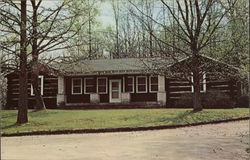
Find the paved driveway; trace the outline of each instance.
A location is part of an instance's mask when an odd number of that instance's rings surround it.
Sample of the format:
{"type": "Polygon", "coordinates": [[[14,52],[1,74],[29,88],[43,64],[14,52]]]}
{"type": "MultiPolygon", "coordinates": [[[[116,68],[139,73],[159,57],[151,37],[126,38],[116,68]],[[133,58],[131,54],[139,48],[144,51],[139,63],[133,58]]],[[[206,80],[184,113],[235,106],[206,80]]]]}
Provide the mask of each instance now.
{"type": "Polygon", "coordinates": [[[7,137],[1,138],[1,143],[2,147],[1,152],[2,160],[159,160],[233,160],[250,159],[249,154],[245,151],[249,138],[249,121],[245,120],[246,121],[240,121],[213,125],[209,125],[190,127],[175,129],[171,129],[152,131],[129,132],[117,133],[82,134],[60,135],[39,136],[7,137]]]}

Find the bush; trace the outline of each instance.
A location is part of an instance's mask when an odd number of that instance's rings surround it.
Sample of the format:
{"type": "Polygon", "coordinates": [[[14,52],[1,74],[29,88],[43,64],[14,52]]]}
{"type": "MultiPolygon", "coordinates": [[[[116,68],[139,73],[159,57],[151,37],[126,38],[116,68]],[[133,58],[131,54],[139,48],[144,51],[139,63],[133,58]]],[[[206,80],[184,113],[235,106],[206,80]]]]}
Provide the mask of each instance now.
{"type": "Polygon", "coordinates": [[[215,91],[213,92],[209,92],[202,95],[202,104],[204,108],[230,108],[234,107],[235,103],[231,98],[230,96],[224,93],[220,93],[215,91]]]}
{"type": "Polygon", "coordinates": [[[180,100],[179,98],[175,103],[174,106],[178,108],[193,108],[193,98],[192,94],[187,94],[180,96],[180,100]]]}
{"type": "Polygon", "coordinates": [[[243,95],[245,96],[241,96],[237,98],[236,107],[249,107],[249,96],[243,95]]]}
{"type": "MultiPolygon", "coordinates": [[[[203,108],[230,108],[234,107],[235,104],[233,100],[227,95],[222,93],[214,92],[210,92],[206,93],[202,93],[201,96],[201,101],[203,108]]],[[[191,94],[185,94],[180,97],[180,99],[175,102],[174,106],[178,108],[193,108],[193,95],[191,94]]]]}

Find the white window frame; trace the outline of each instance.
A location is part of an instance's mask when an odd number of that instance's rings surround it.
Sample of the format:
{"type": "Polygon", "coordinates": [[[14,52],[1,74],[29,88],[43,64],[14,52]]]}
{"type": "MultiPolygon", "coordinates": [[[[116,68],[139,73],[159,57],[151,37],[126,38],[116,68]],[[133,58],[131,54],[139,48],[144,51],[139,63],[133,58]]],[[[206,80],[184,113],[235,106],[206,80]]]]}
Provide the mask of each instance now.
{"type": "MultiPolygon", "coordinates": [[[[44,93],[44,76],[43,75],[39,75],[38,78],[41,82],[41,90],[40,91],[42,96],[44,93]]],[[[33,86],[31,82],[31,96],[34,96],[35,95],[34,92],[33,86]]]]}
{"type": "Polygon", "coordinates": [[[73,78],[71,79],[71,83],[72,87],[71,85],[71,91],[72,95],[78,95],[82,94],[82,78],[73,78]],[[74,85],[74,83],[73,85],[74,80],[80,80],[81,82],[80,88],[81,87],[80,93],[74,93],[74,88],[73,90],[74,85]]]}
{"type": "Polygon", "coordinates": [[[96,89],[98,94],[107,94],[108,93],[107,89],[108,91],[108,81],[107,77],[98,77],[97,80],[97,89],[96,89]],[[105,79],[106,81],[105,86],[106,84],[106,91],[104,92],[99,92],[98,86],[99,88],[98,80],[100,79],[105,79]]]}
{"type": "MultiPolygon", "coordinates": [[[[127,79],[130,78],[132,78],[132,91],[128,91],[128,93],[134,93],[134,76],[128,76],[127,79]]],[[[128,82],[127,85],[128,87],[128,82]]]]}
{"type": "MultiPolygon", "coordinates": [[[[149,92],[152,93],[157,93],[159,89],[159,80],[158,76],[150,76],[149,79],[149,92]],[[157,91],[152,91],[151,86],[152,85],[151,78],[154,78],[152,77],[156,77],[158,81],[157,83],[158,89],[157,91]]],[[[155,83],[154,85],[156,85],[155,83]]]]}
{"type": "MultiPolygon", "coordinates": [[[[205,93],[206,91],[206,73],[203,73],[202,76],[202,78],[203,90],[200,90],[201,93],[205,93]]],[[[194,86],[195,85],[191,84],[191,92],[194,93],[194,86]]],[[[193,84],[194,80],[193,77],[193,73],[191,73],[192,77],[191,75],[191,81],[193,84]]]]}
{"type": "Polygon", "coordinates": [[[94,78],[92,77],[87,77],[89,78],[84,78],[84,94],[91,94],[95,92],[86,92],[86,86],[87,88],[86,81],[87,79],[91,79],[94,80],[94,78]]]}
{"type": "Polygon", "coordinates": [[[147,91],[148,86],[147,85],[148,85],[147,80],[147,76],[136,76],[136,93],[147,93],[148,89],[147,91]],[[146,91],[138,91],[138,85],[139,87],[138,82],[138,78],[144,78],[146,79],[145,83],[146,82],[145,86],[146,85],[146,91]]]}

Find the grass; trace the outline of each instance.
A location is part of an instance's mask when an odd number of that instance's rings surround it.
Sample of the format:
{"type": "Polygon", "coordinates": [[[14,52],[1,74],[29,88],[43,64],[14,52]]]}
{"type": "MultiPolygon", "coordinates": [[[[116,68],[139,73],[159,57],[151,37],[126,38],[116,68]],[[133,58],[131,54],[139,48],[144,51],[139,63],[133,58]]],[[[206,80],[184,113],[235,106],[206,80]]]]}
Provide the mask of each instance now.
{"type": "Polygon", "coordinates": [[[105,110],[49,110],[39,111],[35,112],[30,109],[28,113],[29,119],[29,123],[22,125],[15,125],[17,114],[17,110],[1,110],[1,133],[4,134],[39,131],[71,130],[84,129],[93,129],[114,128],[131,127],[131,128],[152,126],[171,125],[186,124],[202,122],[207,122],[211,121],[231,119],[236,118],[245,117],[249,116],[249,108],[237,108],[233,109],[210,109],[204,110],[200,112],[195,113],[190,109],[127,109],[105,110]]]}

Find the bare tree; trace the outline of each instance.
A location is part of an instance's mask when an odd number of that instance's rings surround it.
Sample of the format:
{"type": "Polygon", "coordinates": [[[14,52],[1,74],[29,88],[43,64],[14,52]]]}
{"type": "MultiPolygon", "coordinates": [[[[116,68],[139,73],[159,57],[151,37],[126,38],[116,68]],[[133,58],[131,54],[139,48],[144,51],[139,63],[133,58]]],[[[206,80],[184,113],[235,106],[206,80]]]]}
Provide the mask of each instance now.
{"type": "Polygon", "coordinates": [[[39,68],[39,55],[44,53],[67,48],[72,47],[65,44],[70,39],[76,36],[79,31],[81,27],[77,28],[73,28],[76,18],[80,15],[77,11],[70,14],[67,9],[71,6],[70,2],[64,1],[57,7],[53,9],[47,9],[40,7],[42,0],[30,0],[32,7],[32,13],[31,22],[30,41],[32,48],[32,54],[31,52],[32,58],[31,64],[32,72],[32,76],[31,80],[33,88],[36,101],[36,109],[40,110],[46,108],[38,85],[38,80],[39,80],[38,76],[40,71],[39,68]],[[59,26],[63,24],[63,28],[59,26]]]}
{"type": "MultiPolygon", "coordinates": [[[[221,27],[225,20],[224,18],[226,14],[230,11],[235,4],[237,0],[232,0],[231,4],[225,7],[222,7],[223,1],[213,0],[186,0],[182,1],[176,0],[174,2],[165,0],[159,0],[158,3],[163,5],[166,9],[171,17],[172,17],[174,22],[173,25],[169,25],[169,23],[163,23],[157,20],[151,15],[144,12],[131,0],[129,0],[135,8],[137,12],[144,15],[144,17],[151,19],[155,23],[159,25],[164,27],[172,37],[176,37],[176,39],[180,42],[166,41],[161,38],[160,39],[158,34],[153,32],[150,26],[142,20],[138,14],[134,14],[139,20],[147,26],[147,30],[154,38],[157,42],[159,47],[159,52],[161,53],[161,57],[165,59],[171,59],[175,61],[175,62],[179,62],[180,59],[175,57],[188,57],[192,60],[187,63],[174,67],[182,74],[179,74],[179,77],[184,78],[192,84],[194,88],[193,102],[194,106],[194,111],[198,111],[202,110],[200,91],[201,90],[200,85],[203,75],[212,67],[201,58],[201,54],[204,54],[204,49],[209,45],[211,36],[213,36],[217,29],[221,27]],[[214,12],[219,13],[212,19],[208,19],[208,14],[212,7],[215,8],[214,12]],[[175,52],[167,52],[163,50],[163,46],[167,46],[171,48],[175,52]],[[194,79],[191,82],[190,76],[194,79]],[[180,31],[176,32],[177,27],[180,31]]],[[[164,64],[158,64],[162,66],[164,64]]]]}
{"type": "Polygon", "coordinates": [[[26,26],[27,22],[27,2],[26,0],[22,0],[21,3],[21,8],[20,35],[20,64],[19,83],[19,95],[18,110],[17,123],[20,124],[28,122],[27,105],[28,95],[27,76],[27,34],[26,30],[27,30],[26,26]]]}
{"type": "Polygon", "coordinates": [[[96,0],[77,0],[73,1],[71,6],[68,10],[77,10],[80,14],[82,16],[78,16],[76,22],[73,26],[73,28],[78,26],[81,25],[81,29],[74,38],[69,40],[67,43],[72,46],[75,46],[68,49],[66,50],[70,52],[71,56],[74,55],[74,56],[79,58],[80,57],[86,59],[95,59],[101,56],[101,50],[102,42],[100,42],[99,25],[99,24],[96,18],[99,13],[99,9],[98,8],[102,1],[96,0]]]}
{"type": "Polygon", "coordinates": [[[114,14],[115,23],[116,33],[116,56],[120,57],[119,56],[120,54],[119,47],[119,18],[120,10],[119,1],[113,0],[112,1],[112,6],[114,14]]]}
{"type": "MultiPolygon", "coordinates": [[[[27,10],[27,14],[25,14],[27,23],[25,23],[26,25],[25,31],[27,35],[26,38],[27,42],[25,43],[26,47],[30,47],[27,54],[26,53],[26,58],[31,55],[30,61],[29,65],[26,65],[26,70],[31,68],[31,81],[35,96],[36,104],[35,108],[39,110],[42,109],[46,109],[41,94],[38,83],[38,76],[40,72],[39,65],[40,61],[39,59],[39,55],[44,54],[52,54],[53,51],[67,49],[73,46],[66,43],[70,39],[74,38],[80,30],[82,26],[81,24],[76,27],[74,26],[76,19],[80,16],[80,12],[76,9],[74,10],[70,9],[73,3],[67,0],[63,1],[57,6],[50,8],[44,8],[41,4],[43,0],[30,0],[31,7],[27,10]]],[[[2,32],[7,34],[4,35],[5,39],[1,43],[1,48],[7,53],[13,55],[9,58],[11,59],[15,58],[20,59],[21,64],[21,57],[16,54],[18,50],[19,46],[13,47],[20,42],[15,38],[11,38],[14,39],[10,41],[6,41],[6,36],[12,37],[16,37],[19,35],[19,31],[17,29],[20,24],[18,15],[21,10],[18,6],[18,4],[11,1],[6,0],[2,5],[9,5],[0,9],[1,20],[1,24],[3,27],[2,32]]],[[[46,57],[50,62],[55,58],[48,58],[49,56],[46,57]]],[[[16,68],[18,70],[22,68],[16,68]]],[[[23,48],[20,46],[21,50],[23,48]]]]}

